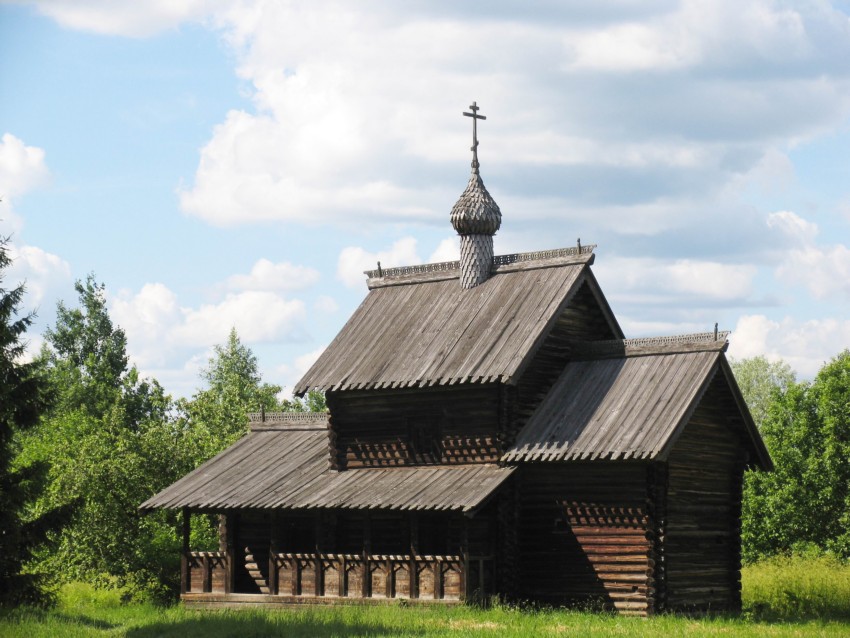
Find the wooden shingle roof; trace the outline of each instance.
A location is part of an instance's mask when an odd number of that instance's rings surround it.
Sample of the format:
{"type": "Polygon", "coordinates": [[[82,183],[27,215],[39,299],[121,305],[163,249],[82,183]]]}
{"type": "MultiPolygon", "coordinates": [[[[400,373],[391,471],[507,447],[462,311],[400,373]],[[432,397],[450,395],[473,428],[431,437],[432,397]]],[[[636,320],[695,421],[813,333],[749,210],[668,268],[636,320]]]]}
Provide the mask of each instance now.
{"type": "Polygon", "coordinates": [[[296,423],[254,427],[252,432],[218,455],[142,504],[139,509],[215,509],[274,508],[296,510],[328,508],[354,509],[446,510],[471,512],[480,507],[514,470],[490,464],[356,469],[340,472],[329,469],[327,427],[296,423]]]}
{"type": "Polygon", "coordinates": [[[723,355],[726,345],[726,333],[715,335],[708,333],[674,338],[622,340],[577,345],[573,355],[580,359],[570,362],[542,402],[519,433],[515,443],[501,458],[506,463],[547,461],[663,459],[713,379],[719,374],[724,376],[730,408],[730,421],[740,421],[743,436],[752,453],[754,463],[763,468],[771,468],[771,461],[745,406],[723,355]]]}
{"type": "Polygon", "coordinates": [[[326,391],[444,385],[459,383],[515,382],[516,374],[530,358],[582,281],[582,274],[593,260],[592,245],[571,249],[495,257],[491,277],[471,290],[459,286],[457,262],[369,272],[369,294],[333,341],[295,387],[295,393],[300,395],[313,388],[326,391]]]}

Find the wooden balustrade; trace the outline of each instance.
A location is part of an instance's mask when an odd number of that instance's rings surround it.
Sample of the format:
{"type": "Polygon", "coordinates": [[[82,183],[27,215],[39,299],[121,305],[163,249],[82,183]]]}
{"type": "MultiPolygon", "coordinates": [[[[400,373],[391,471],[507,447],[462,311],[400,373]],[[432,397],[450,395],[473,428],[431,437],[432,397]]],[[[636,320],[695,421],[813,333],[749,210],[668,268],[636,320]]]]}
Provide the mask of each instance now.
{"type": "Polygon", "coordinates": [[[184,560],[186,564],[185,570],[187,581],[184,585],[184,593],[225,593],[226,589],[227,559],[226,552],[219,551],[215,552],[193,552],[184,553],[184,560]]]}
{"type": "Polygon", "coordinates": [[[369,598],[379,599],[406,598],[434,600],[461,600],[464,596],[464,562],[461,556],[363,555],[358,554],[274,553],[270,562],[273,567],[270,576],[272,593],[283,596],[369,598]]]}

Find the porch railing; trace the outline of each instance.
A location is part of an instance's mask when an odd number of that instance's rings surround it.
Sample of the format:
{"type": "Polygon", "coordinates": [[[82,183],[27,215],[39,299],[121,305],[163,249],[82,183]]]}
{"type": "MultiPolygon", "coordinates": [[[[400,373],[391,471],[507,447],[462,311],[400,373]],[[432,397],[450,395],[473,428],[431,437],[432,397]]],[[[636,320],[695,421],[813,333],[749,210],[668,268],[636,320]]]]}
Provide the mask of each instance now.
{"type": "Polygon", "coordinates": [[[203,552],[191,551],[186,558],[186,576],[187,580],[183,590],[188,593],[226,593],[227,558],[226,553],[222,551],[210,552],[203,552]]]}
{"type": "Polygon", "coordinates": [[[376,555],[365,556],[357,554],[278,553],[273,555],[274,568],[270,576],[273,594],[293,596],[367,598],[406,598],[438,600],[460,600],[465,590],[463,560],[462,556],[376,555]]]}
{"type": "MultiPolygon", "coordinates": [[[[268,577],[268,590],[271,595],[298,597],[353,598],[389,599],[402,598],[452,601],[480,595],[487,591],[492,572],[493,560],[490,556],[471,556],[466,559],[459,555],[379,555],[277,552],[270,555],[268,577]]],[[[230,593],[227,584],[227,552],[189,552],[187,556],[187,581],[184,593],[230,593]]]]}

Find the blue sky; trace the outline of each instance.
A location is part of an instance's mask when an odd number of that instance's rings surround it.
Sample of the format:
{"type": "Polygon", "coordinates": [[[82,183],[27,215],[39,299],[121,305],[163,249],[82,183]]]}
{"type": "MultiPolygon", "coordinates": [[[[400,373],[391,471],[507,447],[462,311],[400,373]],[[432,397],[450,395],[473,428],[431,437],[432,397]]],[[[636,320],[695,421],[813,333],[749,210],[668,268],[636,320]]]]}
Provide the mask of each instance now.
{"type": "Polygon", "coordinates": [[[190,396],[199,385],[198,371],[233,324],[257,355],[266,380],[290,387],[333,337],[367,291],[361,271],[379,259],[387,266],[453,258],[458,248],[447,215],[468,180],[470,125],[460,114],[475,99],[488,119],[480,127],[482,177],[504,213],[495,249],[502,253],[598,243],[595,273],[629,337],[731,328],[730,355],[784,358],[805,377],[850,343],[850,23],[847,2],[614,0],[583,7],[585,3],[297,2],[176,0],[168,3],[47,0],[0,4],[0,231],[12,235],[16,262],[9,278],[28,281],[28,305],[39,310],[31,347],[36,348],[60,298],[74,304],[73,281],[92,273],[107,286],[112,317],[127,333],[132,360],[176,395],[190,396]]]}

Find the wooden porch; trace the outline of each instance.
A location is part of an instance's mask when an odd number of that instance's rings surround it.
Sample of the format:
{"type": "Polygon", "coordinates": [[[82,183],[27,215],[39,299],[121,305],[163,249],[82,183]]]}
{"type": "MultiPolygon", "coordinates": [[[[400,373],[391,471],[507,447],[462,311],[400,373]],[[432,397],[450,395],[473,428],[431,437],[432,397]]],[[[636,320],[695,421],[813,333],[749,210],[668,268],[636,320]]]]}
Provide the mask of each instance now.
{"type": "Polygon", "coordinates": [[[259,595],[236,592],[233,564],[225,552],[214,552],[190,552],[184,556],[184,574],[183,599],[186,603],[207,605],[216,603],[235,604],[287,604],[353,602],[376,602],[397,599],[435,603],[457,603],[484,589],[485,575],[492,572],[492,557],[466,557],[455,555],[436,556],[416,555],[372,555],[305,553],[270,553],[267,578],[261,578],[259,595]]]}
{"type": "MultiPolygon", "coordinates": [[[[320,543],[310,552],[291,547],[298,540],[292,537],[285,544],[278,535],[282,521],[275,515],[270,517],[270,524],[265,534],[258,533],[257,519],[227,515],[221,518],[219,551],[191,551],[189,545],[189,512],[184,509],[183,548],[181,566],[181,597],[185,604],[204,607],[258,605],[282,606],[308,604],[341,604],[360,603],[373,604],[402,599],[412,603],[455,604],[468,600],[481,599],[495,591],[495,558],[493,554],[483,555],[469,551],[469,525],[459,516],[461,536],[455,553],[423,553],[433,548],[418,544],[420,516],[411,513],[400,518],[394,526],[394,536],[405,539],[411,551],[404,553],[382,553],[372,546],[373,528],[371,515],[364,518],[362,544],[356,553],[320,543]],[[409,530],[402,530],[405,519],[411,525],[409,530]]],[[[327,535],[332,528],[322,526],[322,515],[314,520],[319,536],[327,535]]]]}

